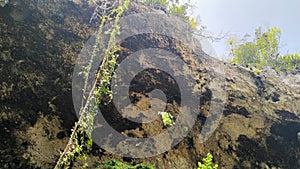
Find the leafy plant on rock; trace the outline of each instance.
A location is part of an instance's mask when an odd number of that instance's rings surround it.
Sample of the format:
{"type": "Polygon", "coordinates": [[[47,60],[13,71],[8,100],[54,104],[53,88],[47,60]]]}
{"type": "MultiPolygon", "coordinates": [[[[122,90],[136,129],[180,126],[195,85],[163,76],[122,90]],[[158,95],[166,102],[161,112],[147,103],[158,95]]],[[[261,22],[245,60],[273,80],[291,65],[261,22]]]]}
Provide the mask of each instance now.
{"type": "Polygon", "coordinates": [[[218,168],[218,164],[214,164],[212,163],[213,159],[213,155],[210,153],[209,152],[205,158],[203,158],[203,164],[200,162],[198,162],[198,168],[196,169],[216,169],[218,168]]]}
{"type": "Polygon", "coordinates": [[[97,167],[99,169],[154,169],[154,167],[150,165],[140,164],[138,164],[134,166],[128,165],[117,160],[113,159],[108,161],[103,164],[102,164],[97,167]]]}
{"type": "Polygon", "coordinates": [[[165,127],[167,126],[171,126],[176,123],[174,121],[173,119],[175,118],[170,114],[172,113],[166,112],[160,112],[157,114],[161,115],[163,123],[163,124],[165,127]]]}

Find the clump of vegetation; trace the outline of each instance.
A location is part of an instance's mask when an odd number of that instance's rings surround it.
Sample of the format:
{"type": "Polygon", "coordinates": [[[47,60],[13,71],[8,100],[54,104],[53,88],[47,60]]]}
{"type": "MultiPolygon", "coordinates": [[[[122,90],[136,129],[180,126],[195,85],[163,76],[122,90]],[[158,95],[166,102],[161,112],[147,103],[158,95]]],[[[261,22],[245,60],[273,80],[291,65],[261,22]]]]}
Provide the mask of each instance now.
{"type": "Polygon", "coordinates": [[[154,167],[150,165],[140,164],[138,164],[134,166],[128,165],[121,162],[117,160],[113,159],[111,160],[110,160],[106,162],[105,163],[98,166],[97,169],[154,169],[154,167]]]}
{"type": "Polygon", "coordinates": [[[180,4],[179,0],[144,0],[141,2],[148,4],[157,9],[162,9],[166,11],[170,14],[183,18],[183,20],[187,22],[191,26],[193,30],[197,30],[198,23],[194,18],[189,16],[187,11],[193,8],[195,6],[189,2],[189,3],[180,4]]]}
{"type": "Polygon", "coordinates": [[[171,126],[176,123],[174,121],[173,119],[175,118],[170,114],[172,113],[166,112],[158,112],[159,115],[161,115],[163,122],[163,124],[166,128],[167,126],[171,126]]]}
{"type": "Polygon", "coordinates": [[[253,41],[246,41],[249,35],[245,35],[243,39],[239,42],[234,41],[233,39],[229,39],[227,42],[230,46],[230,54],[233,58],[229,61],[232,63],[247,67],[253,68],[254,72],[260,72],[262,68],[268,66],[273,68],[277,71],[286,70],[295,70],[300,62],[300,57],[298,53],[292,54],[280,55],[279,50],[279,46],[281,34],[281,30],[276,27],[270,28],[265,32],[262,31],[261,26],[255,30],[255,37],[253,41]]]}
{"type": "Polygon", "coordinates": [[[280,56],[277,60],[277,67],[276,65],[275,70],[295,70],[300,64],[300,55],[297,53],[293,53],[295,54],[289,54],[282,56],[280,56]]]}
{"type": "Polygon", "coordinates": [[[212,163],[213,157],[214,156],[210,153],[208,153],[206,157],[207,158],[203,158],[203,164],[200,162],[198,162],[198,168],[196,169],[216,169],[218,168],[218,164],[214,164],[212,163]]]}
{"type": "Polygon", "coordinates": [[[169,4],[169,0],[144,0],[141,2],[149,4],[154,7],[157,8],[167,8],[168,4],[169,4]]]}

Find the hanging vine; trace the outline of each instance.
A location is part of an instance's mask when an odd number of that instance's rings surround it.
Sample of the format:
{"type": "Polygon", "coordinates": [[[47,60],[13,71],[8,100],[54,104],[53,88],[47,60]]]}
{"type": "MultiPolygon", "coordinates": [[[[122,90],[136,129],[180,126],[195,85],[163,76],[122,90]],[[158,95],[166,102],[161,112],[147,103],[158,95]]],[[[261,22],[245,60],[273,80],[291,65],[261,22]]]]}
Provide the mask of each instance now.
{"type": "MultiPolygon", "coordinates": [[[[66,168],[70,168],[75,160],[86,160],[87,156],[86,154],[91,150],[92,146],[92,137],[94,118],[96,114],[95,111],[100,103],[104,104],[108,104],[112,99],[112,92],[109,87],[110,87],[110,82],[114,73],[117,62],[118,55],[116,53],[117,49],[115,46],[115,40],[117,35],[120,34],[119,19],[128,8],[130,0],[124,0],[124,2],[116,1],[102,1],[101,5],[97,5],[94,14],[91,19],[92,20],[98,18],[100,19],[99,29],[96,35],[96,39],[95,44],[93,47],[92,58],[88,64],[85,68],[86,72],[83,73],[85,77],[84,90],[84,94],[87,87],[88,72],[91,68],[92,61],[96,56],[99,51],[99,46],[102,41],[102,37],[103,33],[108,34],[110,35],[103,59],[96,76],[96,79],[88,95],[82,103],[79,120],[75,124],[72,130],[72,133],[68,142],[64,150],[61,154],[56,164],[55,169],[66,168]],[[109,21],[113,23],[110,29],[105,32],[103,32],[103,26],[109,21]],[[104,103],[100,101],[102,101],[107,95],[109,99],[106,99],[104,103]]],[[[84,168],[88,166],[86,162],[82,167],[84,168]]]]}

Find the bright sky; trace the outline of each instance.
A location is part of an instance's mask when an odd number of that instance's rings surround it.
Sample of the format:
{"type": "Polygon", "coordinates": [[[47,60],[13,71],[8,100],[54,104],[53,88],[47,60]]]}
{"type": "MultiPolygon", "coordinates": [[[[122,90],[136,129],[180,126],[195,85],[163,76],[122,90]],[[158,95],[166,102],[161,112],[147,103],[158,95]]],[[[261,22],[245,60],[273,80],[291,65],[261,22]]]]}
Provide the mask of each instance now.
{"type": "Polygon", "coordinates": [[[281,54],[300,52],[300,0],[246,0],[192,0],[197,6],[193,14],[195,18],[201,19],[202,23],[207,26],[207,30],[214,35],[218,35],[220,33],[228,33],[228,37],[220,42],[212,44],[219,58],[225,57],[228,53],[226,42],[226,39],[235,35],[241,37],[247,33],[251,35],[250,39],[252,40],[256,28],[260,26],[265,30],[270,27],[278,26],[282,32],[280,50],[281,54]]]}

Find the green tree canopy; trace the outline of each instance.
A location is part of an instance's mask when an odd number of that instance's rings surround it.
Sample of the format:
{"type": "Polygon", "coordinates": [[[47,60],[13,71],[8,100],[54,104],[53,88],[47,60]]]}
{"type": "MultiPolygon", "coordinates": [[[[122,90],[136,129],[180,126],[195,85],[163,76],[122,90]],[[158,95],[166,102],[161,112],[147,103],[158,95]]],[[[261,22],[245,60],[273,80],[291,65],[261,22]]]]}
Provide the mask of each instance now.
{"type": "Polygon", "coordinates": [[[268,66],[272,67],[278,71],[281,70],[291,70],[296,69],[298,63],[300,59],[299,54],[295,53],[296,54],[289,54],[281,56],[279,52],[279,47],[281,34],[281,30],[276,27],[270,28],[265,32],[263,32],[261,26],[255,30],[255,38],[251,41],[247,41],[247,37],[250,35],[245,35],[243,39],[239,42],[234,41],[231,37],[227,42],[230,46],[230,54],[233,58],[229,62],[233,63],[248,67],[255,67],[260,70],[262,67],[268,66]]]}

